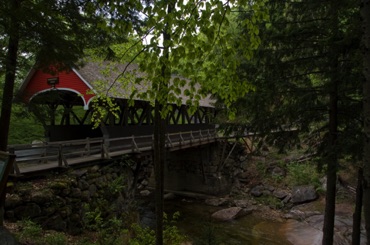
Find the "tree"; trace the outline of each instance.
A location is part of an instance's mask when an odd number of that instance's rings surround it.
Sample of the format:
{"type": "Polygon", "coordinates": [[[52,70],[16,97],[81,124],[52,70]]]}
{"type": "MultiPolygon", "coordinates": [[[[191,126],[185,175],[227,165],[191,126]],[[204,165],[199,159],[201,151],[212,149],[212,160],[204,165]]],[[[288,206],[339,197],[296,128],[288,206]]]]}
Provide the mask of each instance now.
{"type": "Polygon", "coordinates": [[[368,244],[370,240],[370,0],[362,0],[361,3],[361,13],[363,34],[362,39],[363,70],[362,71],[364,76],[363,91],[363,100],[364,122],[364,136],[363,159],[363,201],[366,233],[368,244]]]}
{"type": "MultiPolygon", "coordinates": [[[[150,36],[150,41],[144,45],[141,51],[130,60],[129,64],[135,61],[139,61],[140,70],[146,74],[145,80],[151,81],[152,89],[137,96],[153,102],[155,107],[154,157],[155,161],[156,187],[157,244],[163,244],[162,234],[163,230],[163,169],[165,161],[165,143],[164,138],[166,117],[171,108],[168,103],[181,103],[180,93],[186,83],[185,79],[176,78],[170,83],[171,71],[181,71],[181,75],[190,79],[189,87],[184,88],[184,93],[187,98],[187,104],[193,111],[198,105],[202,95],[210,92],[214,94],[218,93],[227,105],[246,93],[249,88],[247,81],[238,79],[235,75],[235,69],[239,64],[230,45],[227,34],[221,31],[222,27],[229,24],[229,14],[233,6],[242,6],[247,5],[255,11],[254,21],[240,23],[248,26],[249,29],[253,29],[245,43],[246,50],[251,51],[257,49],[259,40],[256,23],[267,17],[263,9],[264,1],[229,1],[225,2],[213,0],[209,1],[183,1],[165,0],[157,1],[153,4],[141,4],[138,0],[136,9],[141,10],[145,25],[143,29],[139,31],[142,41],[150,36]],[[216,63],[212,61],[216,56],[222,56],[224,63],[221,67],[216,63]],[[217,46],[220,52],[212,52],[217,46]],[[198,89],[197,85],[203,86],[203,90],[198,89]]],[[[143,78],[138,78],[136,82],[142,82],[143,78]]]]}
{"type": "MultiPolygon", "coordinates": [[[[239,123],[254,131],[268,134],[274,130],[278,130],[282,133],[266,135],[275,142],[281,142],[281,150],[288,146],[289,141],[294,144],[299,143],[300,138],[298,134],[290,134],[282,132],[287,129],[296,129],[307,138],[312,140],[311,150],[319,156],[321,161],[321,166],[325,165],[327,173],[327,186],[323,244],[332,244],[335,212],[336,174],[338,167],[338,159],[344,156],[349,156],[354,160],[360,159],[361,145],[356,140],[361,134],[361,115],[360,104],[361,100],[360,81],[359,47],[360,33],[358,26],[356,1],[286,1],[282,3],[278,1],[269,1],[267,5],[270,12],[271,23],[267,23],[262,32],[262,43],[253,60],[248,57],[243,59],[239,72],[240,76],[254,76],[255,93],[251,93],[236,104],[245,113],[238,117],[239,123]]],[[[249,14],[241,12],[241,19],[249,14]]]]}
{"type": "MultiPolygon", "coordinates": [[[[84,48],[100,45],[105,41],[113,37],[107,31],[99,30],[96,25],[105,26],[110,24],[101,18],[108,13],[102,11],[98,11],[91,6],[105,6],[97,1],[82,1],[72,0],[62,1],[44,0],[40,1],[12,0],[0,2],[0,28],[3,32],[1,39],[1,44],[5,43],[5,47],[0,47],[5,51],[6,55],[1,61],[0,67],[4,69],[5,73],[5,77],[1,107],[0,124],[0,151],[7,151],[9,128],[12,107],[12,103],[19,55],[25,53],[35,58],[36,66],[46,69],[53,63],[55,69],[63,69],[77,66],[79,59],[83,54],[84,48]]],[[[5,200],[5,193],[0,193],[0,205],[2,208],[5,200]]],[[[121,29],[120,41],[125,38],[121,29]]],[[[3,221],[3,215],[0,213],[0,225],[3,221]]]]}

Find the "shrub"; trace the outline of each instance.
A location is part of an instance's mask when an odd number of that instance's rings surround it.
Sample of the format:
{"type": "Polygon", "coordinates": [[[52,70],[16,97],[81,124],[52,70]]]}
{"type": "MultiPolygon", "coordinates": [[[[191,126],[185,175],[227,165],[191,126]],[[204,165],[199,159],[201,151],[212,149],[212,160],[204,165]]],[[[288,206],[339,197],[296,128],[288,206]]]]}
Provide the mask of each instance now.
{"type": "Polygon", "coordinates": [[[290,186],[303,185],[314,185],[316,189],[317,187],[318,189],[321,185],[320,180],[320,175],[315,165],[311,163],[292,163],[288,165],[288,170],[287,181],[290,186]]]}
{"type": "Polygon", "coordinates": [[[44,240],[46,244],[51,245],[64,245],[68,244],[68,240],[65,234],[61,233],[53,233],[45,236],[44,240]]]}
{"type": "Polygon", "coordinates": [[[43,231],[40,225],[39,225],[32,221],[28,219],[19,222],[21,229],[18,235],[18,239],[21,243],[28,244],[42,244],[42,235],[43,231]]]}

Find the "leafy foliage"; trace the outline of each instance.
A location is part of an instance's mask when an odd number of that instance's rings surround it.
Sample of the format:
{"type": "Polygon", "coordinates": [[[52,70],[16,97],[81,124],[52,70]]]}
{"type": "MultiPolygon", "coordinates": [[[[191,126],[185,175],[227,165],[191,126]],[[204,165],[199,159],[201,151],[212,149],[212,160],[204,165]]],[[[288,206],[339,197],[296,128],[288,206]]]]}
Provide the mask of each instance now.
{"type": "Polygon", "coordinates": [[[45,233],[41,226],[30,220],[25,220],[18,222],[18,226],[19,225],[21,229],[17,236],[18,241],[23,244],[46,245],[64,245],[68,244],[67,237],[62,233],[57,232],[53,232],[46,234],[45,233]]]}
{"type": "MultiPolygon", "coordinates": [[[[330,22],[335,16],[331,16],[329,2],[315,1],[289,1],[283,4],[279,1],[269,0],[265,5],[270,15],[269,21],[260,25],[261,44],[252,59],[240,54],[239,76],[250,81],[255,91],[248,94],[233,105],[238,112],[236,119],[229,125],[233,127],[241,126],[245,130],[256,132],[266,136],[266,142],[276,142],[276,139],[285,143],[284,147],[305,144],[311,146],[311,150],[324,156],[333,149],[329,149],[328,121],[331,84],[330,80],[333,72],[330,62],[332,58],[329,54],[334,49],[339,58],[338,69],[338,124],[338,148],[336,152],[343,156],[350,156],[354,159],[359,159],[361,155],[361,141],[357,140],[361,134],[361,97],[360,51],[359,46],[360,32],[356,9],[357,5],[356,1],[341,1],[335,4],[340,15],[338,34],[334,37],[330,22]],[[287,134],[283,135],[278,132],[291,131],[291,135],[287,134]]],[[[239,19],[249,19],[248,13],[240,12],[239,19]]],[[[242,34],[247,35],[248,30],[242,30],[242,34]]],[[[239,47],[238,53],[242,54],[243,50],[239,47]]],[[[224,117],[220,119],[224,122],[228,118],[224,117]]]]}

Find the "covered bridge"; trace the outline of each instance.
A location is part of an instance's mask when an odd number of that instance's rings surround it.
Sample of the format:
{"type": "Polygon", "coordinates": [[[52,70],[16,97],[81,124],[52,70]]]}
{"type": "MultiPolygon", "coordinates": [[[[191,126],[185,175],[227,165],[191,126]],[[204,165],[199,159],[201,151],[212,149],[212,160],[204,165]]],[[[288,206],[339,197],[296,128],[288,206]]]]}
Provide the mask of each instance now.
{"type": "MultiPolygon", "coordinates": [[[[151,102],[139,95],[148,90],[152,83],[145,78],[145,74],[140,71],[138,65],[119,64],[105,61],[103,62],[87,62],[79,68],[71,68],[70,70],[51,72],[38,69],[31,69],[21,86],[17,95],[17,100],[21,101],[28,105],[44,125],[46,141],[57,141],[79,139],[90,137],[106,137],[111,138],[135,135],[151,135],[153,130],[153,107],[151,102]],[[93,129],[93,117],[94,105],[107,106],[104,102],[95,99],[103,93],[110,97],[118,109],[115,116],[112,111],[107,111],[102,120],[99,127],[93,129]],[[133,91],[137,91],[136,96],[132,97],[133,91]],[[135,82],[141,77],[141,83],[135,82]]],[[[209,97],[199,99],[199,106],[196,112],[190,115],[187,104],[189,97],[185,95],[185,90],[188,86],[189,81],[181,78],[185,83],[180,94],[174,96],[182,103],[170,103],[171,110],[167,117],[167,129],[168,133],[194,131],[214,128],[212,121],[214,114],[213,100],[209,97]]],[[[172,83],[177,77],[172,76],[172,83]]]]}

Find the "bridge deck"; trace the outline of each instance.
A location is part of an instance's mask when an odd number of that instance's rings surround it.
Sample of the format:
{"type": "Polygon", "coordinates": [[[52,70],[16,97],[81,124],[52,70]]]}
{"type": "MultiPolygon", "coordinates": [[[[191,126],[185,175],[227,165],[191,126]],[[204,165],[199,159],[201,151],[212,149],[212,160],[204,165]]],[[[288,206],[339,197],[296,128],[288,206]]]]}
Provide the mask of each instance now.
{"type": "MultiPolygon", "coordinates": [[[[146,135],[146,136],[115,138],[109,139],[95,138],[80,140],[53,142],[30,145],[15,145],[9,146],[9,152],[14,153],[16,156],[13,175],[18,176],[71,166],[81,165],[80,164],[120,157],[126,154],[137,153],[150,153],[153,149],[153,135],[146,135]]],[[[216,141],[216,134],[215,130],[201,130],[195,131],[166,134],[166,146],[169,151],[174,151],[178,150],[210,143],[216,141]]]]}

